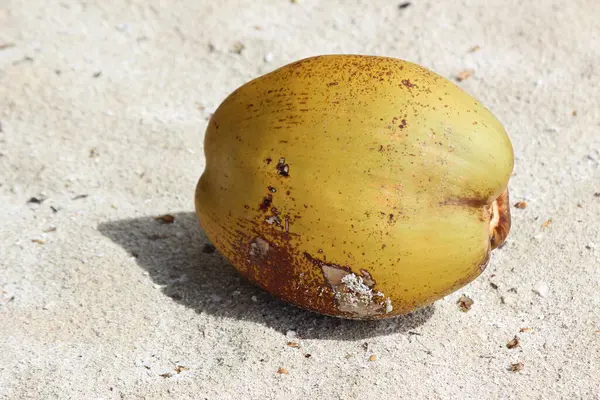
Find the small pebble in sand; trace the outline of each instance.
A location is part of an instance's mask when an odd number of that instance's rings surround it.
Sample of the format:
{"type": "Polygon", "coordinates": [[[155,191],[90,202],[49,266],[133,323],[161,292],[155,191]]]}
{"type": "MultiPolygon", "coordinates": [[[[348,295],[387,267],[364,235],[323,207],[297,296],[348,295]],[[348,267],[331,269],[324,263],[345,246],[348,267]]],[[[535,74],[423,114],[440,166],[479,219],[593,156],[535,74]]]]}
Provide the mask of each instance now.
{"type": "Polygon", "coordinates": [[[289,337],[294,338],[298,335],[297,334],[296,332],[292,330],[288,330],[286,333],[286,337],[289,337]]]}
{"type": "Polygon", "coordinates": [[[500,300],[502,304],[511,305],[515,303],[515,297],[511,295],[504,295],[506,296],[501,296],[500,300]]]}
{"type": "Polygon", "coordinates": [[[237,54],[241,54],[245,48],[245,45],[242,43],[238,41],[237,41],[231,46],[230,51],[232,53],[237,54]]]}
{"type": "Polygon", "coordinates": [[[372,354],[369,358],[369,361],[373,362],[377,360],[377,356],[373,354],[373,356],[372,354]]]}
{"type": "Polygon", "coordinates": [[[273,61],[274,55],[273,53],[269,52],[264,55],[264,62],[269,63],[273,61]]]}
{"type": "Polygon", "coordinates": [[[543,298],[547,297],[549,293],[549,287],[547,283],[543,281],[539,281],[534,287],[533,290],[534,292],[543,298]]]}

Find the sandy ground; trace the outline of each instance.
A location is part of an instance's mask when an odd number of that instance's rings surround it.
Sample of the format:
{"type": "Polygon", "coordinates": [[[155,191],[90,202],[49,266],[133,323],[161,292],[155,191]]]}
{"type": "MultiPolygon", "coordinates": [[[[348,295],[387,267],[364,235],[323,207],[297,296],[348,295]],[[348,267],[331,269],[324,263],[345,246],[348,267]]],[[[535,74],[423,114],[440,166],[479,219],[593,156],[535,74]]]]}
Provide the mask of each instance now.
{"type": "Polygon", "coordinates": [[[80,1],[2,0],[0,8],[0,397],[10,399],[185,399],[458,399],[596,399],[600,394],[600,107],[599,1],[414,1],[404,9],[389,1],[230,1],[92,0],[80,1]],[[468,286],[414,315],[377,323],[360,323],[318,316],[286,305],[247,283],[218,253],[210,253],[193,214],[193,188],[204,166],[202,140],[208,117],[229,92],[249,79],[300,58],[323,53],[355,53],[385,55],[415,61],[450,79],[470,68],[475,74],[458,84],[494,111],[511,135],[517,156],[511,187],[513,201],[527,201],[528,208],[513,210],[514,226],[506,246],[496,252],[485,274],[468,286]],[[461,313],[455,301],[464,293],[475,301],[470,311],[461,313]],[[161,224],[153,218],[166,212],[175,215],[174,224],[161,224]],[[511,350],[505,345],[517,334],[521,344],[511,350]],[[511,365],[520,363],[520,371],[509,371],[511,365]]]}

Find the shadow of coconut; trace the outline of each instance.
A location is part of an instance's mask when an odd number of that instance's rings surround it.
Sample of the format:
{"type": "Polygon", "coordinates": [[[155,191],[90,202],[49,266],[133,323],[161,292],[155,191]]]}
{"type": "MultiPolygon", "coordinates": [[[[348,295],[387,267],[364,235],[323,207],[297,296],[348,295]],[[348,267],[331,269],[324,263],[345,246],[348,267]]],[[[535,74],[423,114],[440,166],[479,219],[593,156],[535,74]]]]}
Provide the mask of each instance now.
{"type": "Polygon", "coordinates": [[[309,339],[357,340],[395,333],[404,333],[417,328],[433,316],[434,306],[427,307],[405,316],[380,321],[354,321],[325,316],[300,309],[277,299],[250,283],[223,257],[212,247],[198,223],[194,213],[174,213],[175,221],[171,224],[163,224],[151,217],[143,217],[101,223],[98,230],[136,258],[138,265],[148,272],[154,283],[163,286],[162,292],[175,301],[200,313],[206,313],[219,317],[249,321],[265,325],[284,334],[290,330],[297,332],[298,336],[309,339]]]}

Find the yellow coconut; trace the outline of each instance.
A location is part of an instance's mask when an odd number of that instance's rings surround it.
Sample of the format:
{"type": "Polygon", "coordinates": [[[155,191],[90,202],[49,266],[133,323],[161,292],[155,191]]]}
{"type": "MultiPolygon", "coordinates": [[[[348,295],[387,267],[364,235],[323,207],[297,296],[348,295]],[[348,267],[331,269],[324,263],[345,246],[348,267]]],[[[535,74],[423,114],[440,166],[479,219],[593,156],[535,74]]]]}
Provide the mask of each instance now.
{"type": "Polygon", "coordinates": [[[479,276],[489,262],[491,250],[500,245],[508,234],[510,223],[507,186],[514,164],[513,148],[503,126],[483,105],[448,80],[420,66],[393,58],[351,55],[329,55],[305,59],[283,67],[251,81],[234,91],[218,108],[209,122],[205,137],[206,167],[196,187],[195,200],[198,219],[210,241],[244,276],[273,295],[302,308],[329,315],[355,319],[377,319],[408,313],[460,288],[479,276]]]}

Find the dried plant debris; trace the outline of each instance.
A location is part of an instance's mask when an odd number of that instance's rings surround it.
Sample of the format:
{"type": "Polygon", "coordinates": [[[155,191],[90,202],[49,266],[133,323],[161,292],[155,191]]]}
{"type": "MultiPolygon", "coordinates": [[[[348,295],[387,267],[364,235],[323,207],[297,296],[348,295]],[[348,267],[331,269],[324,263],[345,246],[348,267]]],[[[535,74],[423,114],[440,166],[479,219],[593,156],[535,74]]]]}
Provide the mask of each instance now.
{"type": "Polygon", "coordinates": [[[456,79],[459,82],[461,82],[467,79],[473,75],[475,71],[471,69],[465,69],[457,74],[456,79]]]}
{"type": "Polygon", "coordinates": [[[469,53],[473,53],[478,51],[482,48],[479,45],[475,45],[469,49],[469,53]]]}
{"type": "Polygon", "coordinates": [[[373,356],[372,354],[369,358],[369,361],[373,362],[377,360],[377,356],[373,354],[373,356]]]}
{"type": "Polygon", "coordinates": [[[496,290],[498,289],[498,285],[496,283],[492,282],[490,282],[490,286],[494,289],[496,290]]]}
{"type": "Polygon", "coordinates": [[[175,373],[169,372],[165,372],[158,375],[164,378],[169,378],[175,375],[175,374],[179,374],[184,371],[190,369],[186,367],[181,365],[175,365],[177,366],[173,369],[175,373]]]}
{"type": "Polygon", "coordinates": [[[404,3],[400,3],[398,6],[399,9],[405,9],[409,7],[413,3],[409,2],[402,2],[404,3]]]}
{"type": "Polygon", "coordinates": [[[521,371],[524,367],[524,364],[520,362],[516,363],[512,363],[508,368],[509,371],[513,372],[517,372],[521,371]]]}
{"type": "Polygon", "coordinates": [[[519,209],[523,209],[527,208],[528,205],[526,201],[520,201],[514,204],[514,206],[515,208],[519,209]]]}
{"type": "Polygon", "coordinates": [[[279,366],[277,373],[281,375],[283,374],[288,376],[289,372],[286,368],[280,367],[279,366]]]}
{"type": "Polygon", "coordinates": [[[522,333],[526,333],[532,331],[532,328],[524,327],[522,328],[520,328],[519,332],[522,333]]]}
{"type": "Polygon", "coordinates": [[[471,308],[474,303],[474,301],[469,297],[463,294],[458,300],[457,303],[459,307],[459,309],[463,312],[468,312],[471,308]]]}
{"type": "Polygon", "coordinates": [[[72,198],[72,200],[77,200],[86,198],[90,195],[86,194],[79,194],[72,198]]]}
{"type": "Polygon", "coordinates": [[[506,346],[508,349],[512,349],[517,347],[520,346],[520,339],[515,335],[506,345],[506,346]]]}
{"type": "Polygon", "coordinates": [[[173,215],[169,214],[163,214],[165,215],[158,216],[154,218],[157,221],[164,224],[171,224],[175,221],[175,217],[173,215]]]}
{"type": "Polygon", "coordinates": [[[186,367],[181,365],[177,365],[175,368],[175,372],[178,374],[184,371],[190,369],[186,367]]]}
{"type": "Polygon", "coordinates": [[[545,221],[541,226],[541,228],[548,228],[552,222],[552,219],[549,219],[545,221]]]}

